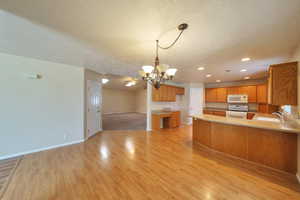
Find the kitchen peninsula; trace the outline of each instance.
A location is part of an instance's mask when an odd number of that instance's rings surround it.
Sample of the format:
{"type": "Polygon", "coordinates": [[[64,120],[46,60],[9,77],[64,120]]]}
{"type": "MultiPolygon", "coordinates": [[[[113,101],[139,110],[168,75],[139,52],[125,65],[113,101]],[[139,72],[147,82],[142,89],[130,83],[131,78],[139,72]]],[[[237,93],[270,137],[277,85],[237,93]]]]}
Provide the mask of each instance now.
{"type": "Polygon", "coordinates": [[[193,117],[193,140],[195,143],[199,143],[212,150],[224,153],[228,155],[263,165],[289,173],[296,174],[297,170],[297,133],[300,133],[300,128],[281,124],[280,122],[275,122],[255,120],[239,119],[203,114],[205,115],[198,115],[193,117]]]}

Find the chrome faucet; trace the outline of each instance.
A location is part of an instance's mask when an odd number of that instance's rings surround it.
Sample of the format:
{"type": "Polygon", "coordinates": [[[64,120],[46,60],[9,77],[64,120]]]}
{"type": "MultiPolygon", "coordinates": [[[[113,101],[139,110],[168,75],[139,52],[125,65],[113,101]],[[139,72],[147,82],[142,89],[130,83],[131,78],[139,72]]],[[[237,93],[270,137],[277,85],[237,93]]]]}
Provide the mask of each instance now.
{"type": "Polygon", "coordinates": [[[279,117],[281,123],[285,122],[284,121],[284,117],[282,112],[276,111],[278,112],[273,112],[272,114],[277,116],[278,117],[279,117]]]}

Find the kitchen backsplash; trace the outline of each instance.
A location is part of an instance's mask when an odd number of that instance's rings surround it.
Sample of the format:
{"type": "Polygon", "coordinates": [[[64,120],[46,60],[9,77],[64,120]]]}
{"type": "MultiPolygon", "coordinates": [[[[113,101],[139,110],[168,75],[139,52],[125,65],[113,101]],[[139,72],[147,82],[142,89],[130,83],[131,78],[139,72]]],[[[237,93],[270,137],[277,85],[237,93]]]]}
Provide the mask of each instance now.
{"type": "Polygon", "coordinates": [[[183,96],[179,95],[177,95],[176,98],[176,102],[152,102],[152,104],[151,109],[154,110],[161,110],[165,108],[170,108],[172,110],[181,110],[185,107],[184,106],[183,96]]]}
{"type": "MultiPolygon", "coordinates": [[[[228,104],[226,103],[205,103],[205,107],[213,108],[226,109],[228,108],[228,104]]],[[[249,111],[257,111],[258,107],[257,109],[257,104],[253,103],[249,103],[251,104],[248,104],[249,108],[249,111]]]]}

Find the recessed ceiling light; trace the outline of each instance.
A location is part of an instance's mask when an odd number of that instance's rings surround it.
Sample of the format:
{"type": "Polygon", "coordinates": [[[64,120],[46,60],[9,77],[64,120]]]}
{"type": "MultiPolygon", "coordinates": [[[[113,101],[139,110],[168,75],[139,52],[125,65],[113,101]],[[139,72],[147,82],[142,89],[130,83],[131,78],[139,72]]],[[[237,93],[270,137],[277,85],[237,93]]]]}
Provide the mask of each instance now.
{"type": "Polygon", "coordinates": [[[109,79],[105,78],[102,78],[102,84],[107,84],[105,83],[109,82],[109,79]]]}
{"type": "Polygon", "coordinates": [[[200,71],[204,70],[206,68],[202,67],[198,67],[197,69],[200,71]]]}
{"type": "Polygon", "coordinates": [[[246,79],[246,80],[251,78],[248,76],[243,78],[246,79]]]}
{"type": "Polygon", "coordinates": [[[206,77],[208,78],[212,76],[211,74],[207,74],[206,77]]]}
{"type": "Polygon", "coordinates": [[[252,60],[248,57],[244,58],[242,58],[241,61],[244,62],[252,60]]]}
{"type": "Polygon", "coordinates": [[[246,72],[247,70],[246,69],[242,69],[242,70],[239,71],[241,72],[246,72]]]}
{"type": "Polygon", "coordinates": [[[221,82],[221,80],[216,80],[216,82],[221,82]]]}

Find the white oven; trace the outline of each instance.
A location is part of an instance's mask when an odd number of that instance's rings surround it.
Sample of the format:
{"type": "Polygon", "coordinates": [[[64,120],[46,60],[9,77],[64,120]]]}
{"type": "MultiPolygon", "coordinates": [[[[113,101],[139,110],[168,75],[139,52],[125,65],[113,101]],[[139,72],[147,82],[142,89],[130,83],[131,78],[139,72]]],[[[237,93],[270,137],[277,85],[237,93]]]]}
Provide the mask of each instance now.
{"type": "Polygon", "coordinates": [[[240,104],[229,104],[228,107],[228,111],[226,111],[226,117],[235,118],[247,119],[248,105],[249,104],[238,103],[240,104]]]}
{"type": "Polygon", "coordinates": [[[248,103],[248,95],[228,95],[227,98],[227,103],[248,103]]]}

